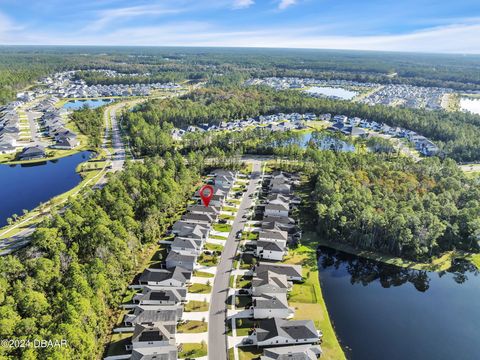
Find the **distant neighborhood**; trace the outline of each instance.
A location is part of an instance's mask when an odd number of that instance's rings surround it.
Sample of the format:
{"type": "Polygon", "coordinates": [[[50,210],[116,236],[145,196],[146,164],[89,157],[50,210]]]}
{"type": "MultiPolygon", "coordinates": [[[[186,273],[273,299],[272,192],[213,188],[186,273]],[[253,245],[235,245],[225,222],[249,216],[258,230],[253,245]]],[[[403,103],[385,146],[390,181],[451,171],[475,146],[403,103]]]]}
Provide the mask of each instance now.
{"type": "MultiPolygon", "coordinates": [[[[438,110],[442,109],[442,102],[445,96],[456,92],[452,89],[433,87],[423,87],[408,85],[403,85],[389,84],[385,85],[372,83],[365,83],[343,80],[321,80],[310,78],[284,77],[283,78],[271,77],[259,79],[251,79],[246,81],[245,85],[249,86],[256,85],[266,85],[278,90],[293,89],[302,89],[306,90],[311,87],[344,89],[345,88],[361,88],[365,92],[365,96],[358,96],[354,100],[370,105],[401,106],[411,108],[423,108],[429,110],[438,110]]],[[[335,95],[324,95],[320,93],[308,93],[317,97],[342,98],[335,95]]]]}
{"type": "Polygon", "coordinates": [[[190,126],[185,129],[172,129],[172,137],[177,140],[181,140],[184,135],[191,132],[220,131],[240,131],[247,128],[252,128],[265,129],[273,131],[302,130],[307,128],[306,121],[323,121],[328,122],[328,129],[345,135],[365,137],[374,136],[381,134],[391,138],[407,139],[423,156],[431,156],[438,155],[440,150],[432,141],[421,135],[413,131],[397,127],[392,127],[386,124],[356,117],[350,117],[343,115],[322,114],[318,115],[311,113],[302,114],[294,113],[288,114],[279,113],[270,115],[261,115],[253,118],[241,119],[226,122],[222,122],[218,125],[203,124],[196,126],[190,126]]]}
{"type": "MultiPolygon", "coordinates": [[[[81,98],[148,96],[155,89],[163,89],[174,90],[179,89],[180,85],[173,83],[136,84],[128,85],[95,85],[89,86],[82,80],[75,80],[76,71],[66,71],[57,73],[39,80],[37,86],[17,94],[17,100],[11,102],[0,108],[0,154],[16,154],[15,160],[31,160],[45,158],[45,148],[64,150],[72,149],[80,145],[77,134],[66,128],[68,113],[66,109],[56,107],[57,102],[65,98],[81,98]]],[[[117,77],[134,76],[137,74],[124,74],[111,70],[95,70],[109,77],[117,77]]]]}

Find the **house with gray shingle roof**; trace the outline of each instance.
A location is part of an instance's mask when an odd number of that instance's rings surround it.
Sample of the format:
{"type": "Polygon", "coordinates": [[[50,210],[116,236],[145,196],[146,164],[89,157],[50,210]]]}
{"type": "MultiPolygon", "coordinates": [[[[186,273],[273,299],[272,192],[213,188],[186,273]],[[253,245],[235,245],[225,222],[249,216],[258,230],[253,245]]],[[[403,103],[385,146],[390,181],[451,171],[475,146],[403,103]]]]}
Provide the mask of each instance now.
{"type": "Polygon", "coordinates": [[[183,287],[188,283],[191,277],[191,271],[181,267],[177,267],[173,269],[157,269],[151,268],[145,269],[141,276],[139,278],[139,285],[162,286],[183,287]]]}
{"type": "Polygon", "coordinates": [[[260,360],[316,360],[321,356],[322,352],[320,345],[309,345],[301,345],[285,346],[269,348],[264,348],[263,354],[260,358],[260,360]]]}
{"type": "Polygon", "coordinates": [[[275,345],[279,346],[283,345],[317,343],[320,338],[319,334],[312,320],[296,320],[294,321],[277,318],[259,320],[258,326],[255,329],[252,337],[256,339],[256,343],[258,347],[262,347],[275,345]]]}
{"type": "Polygon", "coordinates": [[[264,294],[260,296],[253,296],[252,301],[253,314],[255,319],[278,318],[287,318],[293,315],[294,311],[288,306],[287,297],[285,293],[279,293],[275,294],[264,294]]]}
{"type": "Polygon", "coordinates": [[[144,286],[141,293],[135,294],[132,300],[134,303],[142,305],[173,305],[184,302],[186,299],[187,290],[183,287],[177,287],[179,288],[170,287],[144,286]]]}
{"type": "Polygon", "coordinates": [[[167,269],[174,269],[178,267],[181,267],[192,272],[198,256],[189,252],[173,250],[169,252],[165,261],[167,269]]]}

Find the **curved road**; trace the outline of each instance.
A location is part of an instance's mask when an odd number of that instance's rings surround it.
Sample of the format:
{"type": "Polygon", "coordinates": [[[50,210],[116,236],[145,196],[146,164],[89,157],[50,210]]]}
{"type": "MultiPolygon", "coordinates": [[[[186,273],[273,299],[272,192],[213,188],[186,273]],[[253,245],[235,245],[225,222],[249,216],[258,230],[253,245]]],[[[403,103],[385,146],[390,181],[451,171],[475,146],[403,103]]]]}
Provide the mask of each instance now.
{"type": "Polygon", "coordinates": [[[257,160],[251,160],[253,165],[251,178],[236,216],[232,225],[232,230],[229,235],[222,253],[221,259],[218,265],[212,291],[212,297],[209,311],[208,342],[209,346],[208,355],[208,360],[226,360],[228,356],[228,350],[226,329],[225,324],[227,312],[227,302],[229,287],[229,281],[233,266],[233,262],[239,242],[236,238],[236,233],[244,228],[245,222],[242,218],[247,212],[252,203],[252,199],[248,196],[255,192],[256,186],[261,175],[261,162],[257,160]]]}

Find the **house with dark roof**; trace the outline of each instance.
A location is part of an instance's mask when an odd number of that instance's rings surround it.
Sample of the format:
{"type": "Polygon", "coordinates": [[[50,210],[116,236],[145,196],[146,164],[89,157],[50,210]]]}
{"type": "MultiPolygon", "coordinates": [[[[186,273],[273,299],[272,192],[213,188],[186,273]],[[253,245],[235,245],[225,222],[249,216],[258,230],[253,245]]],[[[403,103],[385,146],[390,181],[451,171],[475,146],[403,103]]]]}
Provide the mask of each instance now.
{"type": "Polygon", "coordinates": [[[143,305],[175,305],[184,302],[186,299],[187,289],[183,287],[168,287],[148,286],[144,286],[141,293],[135,294],[132,299],[133,303],[143,305]]]}
{"type": "Polygon", "coordinates": [[[198,213],[187,213],[182,216],[182,220],[187,222],[199,224],[208,225],[212,224],[215,220],[217,216],[212,216],[211,214],[203,213],[202,214],[198,213]]]}
{"type": "Polygon", "coordinates": [[[257,347],[275,346],[301,344],[312,344],[316,343],[320,340],[320,336],[312,320],[286,320],[279,318],[272,318],[270,319],[260,320],[252,335],[255,340],[257,347]]]}
{"type": "Polygon", "coordinates": [[[43,158],[46,156],[44,147],[39,145],[37,145],[33,146],[25,147],[22,151],[18,156],[19,161],[20,160],[30,160],[43,158]]]}
{"type": "Polygon", "coordinates": [[[139,285],[159,286],[182,287],[186,285],[189,281],[191,277],[191,271],[181,267],[177,267],[173,269],[157,269],[151,268],[145,269],[139,278],[139,285]]]}
{"type": "Polygon", "coordinates": [[[134,308],[133,313],[125,314],[124,323],[126,327],[134,326],[137,324],[141,324],[162,323],[170,333],[175,333],[177,322],[181,319],[183,312],[183,306],[177,305],[165,305],[153,306],[141,305],[134,308]]]}
{"type": "Polygon", "coordinates": [[[180,220],[175,222],[172,228],[172,233],[182,238],[201,239],[205,240],[208,236],[209,231],[211,227],[208,225],[188,222],[186,221],[180,220]]]}
{"type": "Polygon", "coordinates": [[[132,336],[131,344],[126,345],[126,350],[130,351],[134,349],[151,348],[158,348],[171,345],[170,346],[175,345],[175,332],[173,333],[167,330],[163,323],[159,322],[154,323],[142,324],[135,324],[134,332],[132,336]]]}
{"type": "Polygon", "coordinates": [[[264,273],[272,272],[276,274],[285,275],[288,281],[303,281],[302,272],[302,267],[299,265],[283,264],[263,262],[259,262],[255,267],[253,273],[256,276],[263,276],[264,273]]]}
{"type": "Polygon", "coordinates": [[[256,250],[255,254],[258,258],[278,261],[282,260],[285,253],[286,247],[286,242],[278,241],[266,241],[258,240],[256,244],[256,250]]]}
{"type": "Polygon", "coordinates": [[[312,345],[309,344],[305,345],[297,345],[265,348],[262,355],[259,360],[316,360],[321,357],[322,351],[320,345],[312,345]]]}

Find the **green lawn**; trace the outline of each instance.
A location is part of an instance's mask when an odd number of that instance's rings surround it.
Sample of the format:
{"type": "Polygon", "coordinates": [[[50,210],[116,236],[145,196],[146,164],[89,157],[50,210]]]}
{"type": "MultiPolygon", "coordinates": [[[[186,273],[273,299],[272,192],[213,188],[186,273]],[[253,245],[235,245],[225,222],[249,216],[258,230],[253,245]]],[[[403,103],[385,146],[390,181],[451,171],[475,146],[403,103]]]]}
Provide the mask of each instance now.
{"type": "MultiPolygon", "coordinates": [[[[254,360],[259,359],[263,352],[262,350],[257,348],[258,347],[240,347],[242,348],[238,348],[239,360],[254,360]]],[[[229,359],[234,359],[234,349],[230,347],[229,352],[229,359]]]]}
{"type": "Polygon", "coordinates": [[[208,352],[207,349],[207,345],[203,343],[184,343],[180,345],[179,350],[178,357],[181,358],[196,358],[206,356],[208,352]]]}
{"type": "Polygon", "coordinates": [[[194,283],[189,287],[188,288],[188,292],[198,294],[207,294],[211,292],[212,287],[210,285],[204,284],[194,283]]]}
{"type": "Polygon", "coordinates": [[[198,259],[197,260],[200,265],[207,266],[216,266],[219,260],[217,255],[207,255],[203,253],[198,257],[198,259]]]}
{"type": "Polygon", "coordinates": [[[251,285],[251,277],[240,276],[242,277],[237,277],[236,281],[236,285],[235,283],[237,289],[244,288],[249,288],[251,285]]]}
{"type": "MultiPolygon", "coordinates": [[[[250,319],[235,319],[236,323],[236,330],[237,336],[248,336],[250,332],[254,326],[254,320],[250,319]]],[[[229,321],[229,326],[228,335],[230,336],[232,335],[232,331],[230,322],[229,321]]]]}
{"type": "Polygon", "coordinates": [[[185,304],[184,309],[185,312],[199,312],[208,311],[209,307],[209,303],[205,301],[196,301],[192,300],[185,304]]]}
{"type": "Polygon", "coordinates": [[[235,218],[235,216],[233,215],[224,214],[220,214],[219,217],[219,219],[230,220],[234,220],[235,218]]]}
{"type": "Polygon", "coordinates": [[[210,235],[209,238],[219,240],[227,240],[227,237],[222,236],[218,235],[210,235]]]}
{"type": "Polygon", "coordinates": [[[213,223],[213,229],[218,232],[230,232],[232,228],[232,226],[228,224],[219,224],[215,223],[214,225],[213,223]]]}
{"type": "Polygon", "coordinates": [[[182,323],[177,326],[177,332],[180,333],[201,333],[206,332],[208,331],[208,327],[207,322],[205,322],[194,320],[189,320],[182,323]]]}
{"type": "Polygon", "coordinates": [[[193,276],[209,278],[213,278],[214,276],[213,274],[206,272],[198,271],[194,271],[193,276]]]}
{"type": "Polygon", "coordinates": [[[224,206],[222,209],[223,211],[232,212],[236,213],[237,212],[237,208],[229,206],[224,206]]]}
{"type": "Polygon", "coordinates": [[[224,247],[222,245],[210,243],[206,243],[204,248],[207,250],[214,251],[222,251],[224,247]]]}

